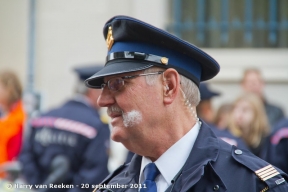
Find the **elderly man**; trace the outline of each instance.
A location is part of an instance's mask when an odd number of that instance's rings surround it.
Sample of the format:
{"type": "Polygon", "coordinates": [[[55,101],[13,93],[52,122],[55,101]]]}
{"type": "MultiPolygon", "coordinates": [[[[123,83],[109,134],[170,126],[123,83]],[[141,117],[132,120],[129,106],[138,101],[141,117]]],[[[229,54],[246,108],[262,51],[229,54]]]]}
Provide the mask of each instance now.
{"type": "Polygon", "coordinates": [[[231,191],[235,192],[252,191],[288,191],[287,175],[277,168],[258,158],[247,151],[243,151],[217,138],[210,128],[202,121],[197,118],[196,107],[200,99],[199,88],[199,82],[213,78],[219,71],[219,66],[215,60],[198,48],[162,30],[134,18],[123,16],[116,16],[108,21],[103,29],[108,48],[107,62],[104,68],[86,80],[86,86],[93,88],[102,88],[102,92],[98,99],[98,104],[103,107],[108,107],[108,114],[111,118],[112,130],[111,136],[113,140],[120,142],[128,149],[136,154],[132,159],[130,164],[125,164],[119,168],[98,185],[94,191],[156,191],[160,192],[167,191],[231,191]]]}

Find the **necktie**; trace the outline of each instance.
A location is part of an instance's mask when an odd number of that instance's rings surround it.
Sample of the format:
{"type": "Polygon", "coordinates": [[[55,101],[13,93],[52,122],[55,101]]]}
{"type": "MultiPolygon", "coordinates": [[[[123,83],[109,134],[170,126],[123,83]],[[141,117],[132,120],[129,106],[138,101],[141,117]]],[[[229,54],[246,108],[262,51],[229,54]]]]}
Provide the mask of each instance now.
{"type": "Polygon", "coordinates": [[[157,167],[154,163],[149,163],[149,164],[145,166],[144,171],[144,177],[145,179],[140,190],[140,192],[157,192],[157,187],[155,181],[155,179],[159,174],[160,173],[157,167]]]}

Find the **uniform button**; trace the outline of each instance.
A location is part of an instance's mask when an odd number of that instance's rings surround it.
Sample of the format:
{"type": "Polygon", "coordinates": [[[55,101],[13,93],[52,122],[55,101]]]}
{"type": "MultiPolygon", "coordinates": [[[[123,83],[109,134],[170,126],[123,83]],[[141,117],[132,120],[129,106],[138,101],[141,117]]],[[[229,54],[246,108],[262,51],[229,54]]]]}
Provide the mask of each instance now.
{"type": "Polygon", "coordinates": [[[243,150],[237,149],[233,152],[235,152],[235,154],[240,155],[244,152],[241,151],[243,150]]]}
{"type": "Polygon", "coordinates": [[[218,191],[220,187],[218,186],[220,185],[215,185],[213,189],[214,191],[218,191]]]}

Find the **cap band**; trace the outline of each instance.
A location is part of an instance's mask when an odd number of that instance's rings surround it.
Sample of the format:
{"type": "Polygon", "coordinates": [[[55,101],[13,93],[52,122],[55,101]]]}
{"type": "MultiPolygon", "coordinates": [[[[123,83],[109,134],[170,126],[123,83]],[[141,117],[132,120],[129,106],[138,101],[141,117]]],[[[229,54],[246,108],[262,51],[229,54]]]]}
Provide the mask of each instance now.
{"type": "Polygon", "coordinates": [[[143,60],[151,62],[153,62],[166,65],[168,64],[168,58],[155,55],[138,52],[133,52],[125,51],[123,52],[116,52],[108,54],[106,58],[106,62],[111,61],[115,59],[136,59],[143,60]]]}
{"type": "MultiPolygon", "coordinates": [[[[184,71],[186,72],[183,74],[189,78],[192,74],[197,80],[201,79],[201,70],[202,72],[201,66],[199,62],[184,54],[183,54],[180,49],[179,52],[174,51],[165,47],[160,47],[156,45],[144,43],[145,42],[136,42],[130,41],[128,42],[118,42],[114,43],[111,49],[109,50],[107,59],[109,59],[111,53],[124,52],[134,52],[144,53],[148,55],[156,56],[156,61],[160,58],[161,60],[162,56],[169,59],[167,65],[163,65],[161,61],[157,62],[153,61],[157,64],[161,63],[164,68],[170,67],[179,70],[177,69],[182,69],[180,73],[184,71]],[[188,75],[189,72],[191,75],[188,75]]],[[[135,58],[135,53],[134,56],[135,58]]],[[[152,56],[151,59],[153,58],[152,56]]]]}

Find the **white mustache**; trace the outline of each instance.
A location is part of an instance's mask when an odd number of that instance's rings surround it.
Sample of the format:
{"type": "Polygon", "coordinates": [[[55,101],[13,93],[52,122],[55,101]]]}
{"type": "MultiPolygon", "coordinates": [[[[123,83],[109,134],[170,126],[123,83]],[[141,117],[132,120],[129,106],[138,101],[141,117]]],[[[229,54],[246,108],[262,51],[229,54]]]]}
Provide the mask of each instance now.
{"type": "Polygon", "coordinates": [[[132,126],[137,124],[141,122],[142,120],[142,115],[139,111],[133,110],[129,112],[125,113],[123,111],[120,107],[116,106],[115,106],[108,107],[107,112],[107,113],[110,117],[113,113],[120,114],[122,114],[121,115],[123,119],[123,123],[125,127],[132,127],[132,126]]]}
{"type": "Polygon", "coordinates": [[[142,121],[142,115],[139,111],[133,110],[132,111],[125,113],[121,116],[123,116],[123,123],[125,127],[134,127],[132,126],[136,125],[142,121]]]}

